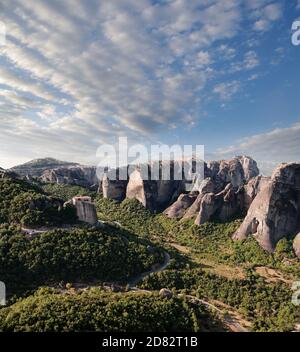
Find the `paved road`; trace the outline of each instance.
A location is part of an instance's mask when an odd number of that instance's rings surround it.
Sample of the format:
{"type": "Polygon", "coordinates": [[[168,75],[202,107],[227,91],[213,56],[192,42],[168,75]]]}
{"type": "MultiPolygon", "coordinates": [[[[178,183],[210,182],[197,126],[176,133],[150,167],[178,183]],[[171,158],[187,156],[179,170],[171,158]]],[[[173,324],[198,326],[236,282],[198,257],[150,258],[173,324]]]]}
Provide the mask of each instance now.
{"type": "Polygon", "coordinates": [[[25,228],[22,227],[21,231],[22,229],[22,233],[23,232],[29,235],[32,235],[44,233],[50,231],[48,230],[40,230],[25,228]]]}

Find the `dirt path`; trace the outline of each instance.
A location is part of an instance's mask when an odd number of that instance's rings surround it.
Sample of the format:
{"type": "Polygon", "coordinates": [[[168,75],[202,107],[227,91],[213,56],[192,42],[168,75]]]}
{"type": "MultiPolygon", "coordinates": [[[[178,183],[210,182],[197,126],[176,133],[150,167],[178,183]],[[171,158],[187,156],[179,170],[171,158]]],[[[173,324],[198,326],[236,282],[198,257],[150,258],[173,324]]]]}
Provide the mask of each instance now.
{"type": "MultiPolygon", "coordinates": [[[[198,298],[198,297],[187,295],[186,298],[190,299],[193,303],[197,303],[206,306],[206,307],[215,311],[223,316],[224,322],[227,327],[233,332],[243,332],[241,333],[249,332],[249,330],[242,326],[233,315],[234,314],[228,314],[224,315],[223,311],[219,308],[213,304],[198,298]]],[[[177,296],[181,296],[183,295],[179,295],[177,296]]]]}
{"type": "Polygon", "coordinates": [[[271,283],[282,282],[288,284],[292,284],[293,280],[292,276],[287,274],[284,275],[280,270],[276,270],[271,268],[265,267],[256,267],[255,270],[258,274],[264,278],[265,278],[266,282],[271,283]]]}

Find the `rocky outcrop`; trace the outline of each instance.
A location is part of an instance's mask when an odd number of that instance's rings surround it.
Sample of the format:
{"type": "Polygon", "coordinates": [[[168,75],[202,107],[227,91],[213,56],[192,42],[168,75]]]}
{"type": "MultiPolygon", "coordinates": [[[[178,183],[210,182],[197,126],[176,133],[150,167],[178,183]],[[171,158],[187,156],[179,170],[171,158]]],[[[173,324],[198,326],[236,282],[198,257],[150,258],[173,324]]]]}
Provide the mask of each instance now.
{"type": "Polygon", "coordinates": [[[214,183],[210,177],[205,179],[200,183],[200,185],[198,191],[198,195],[194,202],[191,205],[185,212],[183,219],[187,219],[195,217],[199,213],[201,205],[202,200],[205,194],[209,193],[213,193],[215,189],[215,187],[214,183]]]}
{"type": "Polygon", "coordinates": [[[105,174],[99,187],[99,193],[102,193],[104,198],[111,199],[118,201],[123,201],[126,197],[126,190],[128,182],[129,181],[117,180],[111,180],[107,174],[105,174]]]}
{"type": "Polygon", "coordinates": [[[65,162],[50,158],[46,158],[44,159],[37,159],[21,165],[11,168],[8,172],[13,172],[30,182],[34,182],[34,178],[39,178],[41,181],[46,182],[60,184],[68,184],[77,185],[90,188],[94,186],[96,190],[99,183],[96,172],[96,167],[90,166],[83,166],[77,163],[65,162]]]}
{"type": "Polygon", "coordinates": [[[214,218],[223,221],[227,221],[240,212],[243,197],[242,193],[239,188],[236,192],[232,184],[228,184],[222,192],[216,194],[214,193],[208,193],[203,195],[199,204],[199,211],[195,221],[195,225],[200,225],[213,219],[214,218]]]}
{"type": "Polygon", "coordinates": [[[299,259],[300,257],[300,232],[295,238],[293,244],[293,246],[295,253],[299,259]]]}
{"type": "Polygon", "coordinates": [[[250,179],[250,181],[245,185],[244,190],[244,206],[245,210],[249,209],[253,201],[257,195],[263,188],[265,186],[269,183],[270,179],[270,177],[257,176],[257,177],[250,179]]]}
{"type": "Polygon", "coordinates": [[[281,164],[274,172],[270,180],[264,180],[265,183],[251,204],[247,215],[242,225],[234,235],[232,239],[239,240],[246,239],[249,235],[254,235],[263,248],[270,252],[273,252],[278,241],[285,236],[294,235],[300,230],[300,164],[293,163],[291,164],[281,164]]]}
{"type": "Polygon", "coordinates": [[[28,175],[32,177],[38,177],[42,176],[43,172],[47,170],[62,168],[65,168],[81,166],[77,163],[67,162],[61,161],[51,158],[45,158],[43,159],[36,159],[20,165],[14,167],[9,170],[10,171],[17,173],[19,175],[24,177],[28,175]]]}
{"type": "Polygon", "coordinates": [[[127,186],[126,195],[126,199],[135,199],[139,201],[143,206],[153,211],[154,211],[156,207],[155,200],[157,199],[158,191],[158,182],[148,180],[144,180],[141,174],[140,170],[136,169],[129,177],[129,181],[127,186]]]}
{"type": "Polygon", "coordinates": [[[184,215],[187,209],[191,207],[191,206],[195,201],[197,197],[197,194],[193,193],[189,194],[184,194],[180,195],[177,201],[164,211],[164,213],[167,217],[172,218],[182,218],[184,215]]]}
{"type": "Polygon", "coordinates": [[[174,296],[173,295],[172,291],[169,290],[165,288],[162,288],[159,292],[159,294],[162,298],[170,300],[168,299],[170,299],[174,296]]]}
{"type": "Polygon", "coordinates": [[[241,214],[242,211],[244,206],[244,191],[242,187],[239,187],[236,191],[235,189],[230,183],[224,190],[224,191],[219,194],[219,198],[220,196],[222,201],[220,208],[217,210],[216,215],[218,219],[219,220],[224,222],[230,220],[236,216],[241,214]]]}
{"type": "Polygon", "coordinates": [[[216,161],[208,162],[207,167],[205,171],[205,177],[209,177],[213,180],[215,187],[216,192],[219,192],[223,190],[227,184],[231,183],[234,189],[236,189],[244,185],[251,179],[259,175],[259,170],[256,161],[249,157],[245,156],[241,156],[228,160],[216,161]]]}
{"type": "Polygon", "coordinates": [[[182,199],[194,199],[194,197],[180,197],[176,203],[168,209],[167,215],[170,217],[178,217],[183,213],[183,219],[196,218],[195,224],[199,225],[214,218],[224,221],[228,221],[234,216],[242,212],[250,206],[250,199],[253,200],[256,194],[264,182],[264,178],[259,178],[246,191],[247,183],[252,181],[254,177],[258,177],[259,171],[256,163],[253,159],[243,156],[228,160],[216,161],[208,162],[205,166],[205,174],[206,178],[201,182],[197,190],[198,196],[190,207],[186,208],[187,203],[182,201],[182,199]],[[244,199],[248,193],[247,200],[244,199]]]}
{"type": "Polygon", "coordinates": [[[92,225],[96,225],[98,222],[97,214],[95,205],[92,202],[91,198],[86,196],[81,196],[83,197],[75,197],[70,201],[64,204],[64,206],[67,206],[68,204],[72,204],[76,209],[78,220],[89,224],[92,225]]]}
{"type": "Polygon", "coordinates": [[[47,170],[42,173],[41,178],[42,181],[45,182],[61,184],[71,184],[80,186],[85,187],[90,187],[99,183],[96,172],[96,167],[75,166],[77,167],[60,168],[47,170]]]}
{"type": "Polygon", "coordinates": [[[143,172],[138,168],[130,174],[126,192],[126,198],[131,199],[137,199],[141,203],[147,208],[153,211],[164,209],[168,204],[176,199],[184,187],[184,183],[182,181],[172,180],[150,180],[150,176],[147,181],[143,176],[143,172]]]}
{"type": "MultiPolygon", "coordinates": [[[[183,216],[187,218],[197,216],[199,211],[203,196],[208,193],[218,194],[224,190],[226,186],[230,183],[235,191],[250,180],[253,177],[258,175],[258,169],[255,161],[248,157],[242,156],[229,160],[225,160],[214,162],[204,163],[204,174],[192,182],[186,179],[181,181],[177,180],[177,176],[181,176],[185,164],[191,165],[191,161],[165,163],[155,162],[148,165],[143,165],[142,171],[148,173],[149,177],[154,169],[159,170],[159,179],[153,179],[141,176],[141,167],[134,170],[126,181],[120,180],[118,177],[120,169],[116,170],[117,177],[111,177],[111,174],[105,174],[99,178],[97,176],[97,171],[96,167],[92,167],[82,166],[78,164],[62,162],[50,158],[44,159],[38,159],[19,166],[14,169],[19,171],[21,175],[26,175],[30,181],[34,177],[39,176],[43,182],[62,184],[72,184],[90,188],[93,187],[106,198],[122,201],[126,198],[135,199],[141,202],[144,206],[153,211],[161,211],[173,204],[174,206],[173,210],[168,208],[168,216],[182,217],[183,216]],[[163,167],[168,167],[171,177],[167,180],[163,180],[161,176],[163,171],[167,170],[163,167]],[[191,195],[180,196],[180,195],[192,189],[191,195]],[[201,181],[204,175],[204,181],[201,181]],[[199,197],[195,197],[198,193],[199,197]]],[[[124,167],[124,171],[128,174],[128,167],[124,167]]],[[[222,218],[226,212],[224,209],[221,216],[222,218]]]]}

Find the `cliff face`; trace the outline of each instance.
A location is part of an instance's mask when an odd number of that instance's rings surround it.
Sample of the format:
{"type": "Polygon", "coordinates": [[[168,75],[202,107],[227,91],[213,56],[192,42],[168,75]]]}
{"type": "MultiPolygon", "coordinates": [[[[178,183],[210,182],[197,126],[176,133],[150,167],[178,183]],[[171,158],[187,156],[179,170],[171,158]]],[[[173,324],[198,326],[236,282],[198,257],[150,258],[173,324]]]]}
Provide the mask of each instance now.
{"type": "Polygon", "coordinates": [[[61,184],[71,184],[78,185],[84,187],[90,187],[94,185],[97,185],[99,181],[96,174],[96,167],[75,166],[77,167],[60,168],[47,170],[43,172],[40,178],[44,182],[54,183],[61,184]]]}
{"type": "Polygon", "coordinates": [[[87,202],[77,201],[75,204],[77,215],[78,219],[91,225],[93,225],[97,224],[98,221],[97,216],[95,205],[93,203],[87,202]]]}
{"type": "Polygon", "coordinates": [[[259,170],[256,161],[249,157],[245,156],[242,156],[227,160],[207,162],[207,168],[205,171],[205,178],[209,177],[213,182],[215,187],[215,191],[219,192],[223,190],[228,183],[232,184],[233,188],[237,189],[238,187],[242,186],[247,183],[251,179],[259,175],[259,170]]]}
{"type": "Polygon", "coordinates": [[[123,201],[126,197],[126,190],[128,182],[129,181],[121,180],[110,180],[109,176],[108,175],[104,175],[104,176],[101,183],[100,181],[98,193],[102,193],[104,198],[111,199],[118,201],[123,201]]]}
{"type": "MultiPolygon", "coordinates": [[[[266,180],[255,198],[251,204],[247,215],[242,225],[234,235],[232,239],[241,240],[246,238],[250,235],[254,235],[263,248],[270,252],[274,251],[277,243],[283,237],[296,235],[300,228],[300,164],[282,164],[275,170],[272,176],[268,181],[266,180]]],[[[296,246],[298,249],[298,242],[296,241],[296,246]]]]}
{"type": "Polygon", "coordinates": [[[214,218],[224,221],[230,220],[234,216],[248,208],[250,204],[250,196],[254,199],[254,195],[259,187],[259,181],[253,186],[254,190],[247,192],[250,193],[246,201],[245,198],[247,183],[252,181],[254,176],[258,178],[259,170],[255,161],[248,157],[243,156],[228,160],[216,161],[208,162],[205,166],[205,178],[200,184],[197,190],[194,188],[193,196],[196,192],[197,196],[193,201],[189,207],[186,206],[186,202],[182,203],[182,198],[168,208],[164,213],[169,217],[181,217],[185,219],[196,217],[195,224],[200,225],[214,218]],[[178,209],[181,203],[183,209],[178,209]]]}
{"type": "Polygon", "coordinates": [[[42,159],[36,159],[20,165],[14,167],[9,170],[10,171],[14,172],[21,176],[25,177],[27,176],[34,177],[38,177],[42,176],[43,172],[47,170],[62,168],[75,167],[80,165],[76,163],[74,163],[61,161],[51,158],[46,158],[42,159]]]}
{"type": "Polygon", "coordinates": [[[166,207],[165,206],[169,203],[173,201],[177,197],[184,186],[182,181],[171,180],[167,181],[163,180],[143,180],[140,170],[135,170],[130,176],[126,191],[126,198],[131,199],[136,199],[142,203],[145,207],[153,211],[159,210],[166,207]]]}

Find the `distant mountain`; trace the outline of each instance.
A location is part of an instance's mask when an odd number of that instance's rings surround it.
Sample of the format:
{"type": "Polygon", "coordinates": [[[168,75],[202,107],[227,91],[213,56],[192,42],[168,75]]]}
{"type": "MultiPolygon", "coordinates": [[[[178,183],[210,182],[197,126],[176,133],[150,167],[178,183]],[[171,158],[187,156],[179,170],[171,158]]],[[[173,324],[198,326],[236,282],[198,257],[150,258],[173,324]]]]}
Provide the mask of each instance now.
{"type": "Polygon", "coordinates": [[[43,173],[46,170],[59,168],[63,168],[76,167],[80,165],[77,163],[68,162],[60,161],[56,159],[52,158],[44,158],[42,159],[36,159],[20,165],[14,167],[9,170],[18,174],[21,176],[27,176],[27,175],[35,177],[40,177],[43,173]]]}

